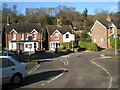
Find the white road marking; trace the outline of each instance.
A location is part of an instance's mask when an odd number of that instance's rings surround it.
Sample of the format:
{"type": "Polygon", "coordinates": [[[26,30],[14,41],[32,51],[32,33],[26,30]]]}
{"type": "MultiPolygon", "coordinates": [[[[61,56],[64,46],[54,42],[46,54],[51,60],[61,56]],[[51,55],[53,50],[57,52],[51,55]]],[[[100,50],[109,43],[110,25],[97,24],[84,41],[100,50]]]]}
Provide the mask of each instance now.
{"type": "Polygon", "coordinates": [[[91,62],[91,63],[96,65],[97,66],[101,68],[107,73],[110,78],[110,80],[108,88],[111,88],[113,79],[110,74],[105,68],[94,62],[94,60],[101,58],[99,57],[100,58],[95,58],[89,61],[91,62]]]}
{"type": "Polygon", "coordinates": [[[63,61],[64,65],[66,65],[65,61],[63,61]]]}
{"type": "Polygon", "coordinates": [[[28,72],[29,75],[31,73],[40,67],[40,64],[39,64],[35,67],[33,67],[35,68],[28,72]]]}
{"type": "Polygon", "coordinates": [[[106,55],[102,54],[99,56],[103,57],[106,55]]]}
{"type": "Polygon", "coordinates": [[[41,84],[42,86],[47,84],[57,79],[64,74],[64,72],[68,69],[64,69],[62,73],[58,75],[54,78],[50,80],[45,83],[41,84]]]}
{"type": "Polygon", "coordinates": [[[65,57],[65,59],[59,59],[65,64],[63,65],[68,65],[68,61],[65,57]]]}
{"type": "Polygon", "coordinates": [[[37,62],[36,65],[32,68],[29,70],[32,71],[36,66],[37,68],[37,62]]]}

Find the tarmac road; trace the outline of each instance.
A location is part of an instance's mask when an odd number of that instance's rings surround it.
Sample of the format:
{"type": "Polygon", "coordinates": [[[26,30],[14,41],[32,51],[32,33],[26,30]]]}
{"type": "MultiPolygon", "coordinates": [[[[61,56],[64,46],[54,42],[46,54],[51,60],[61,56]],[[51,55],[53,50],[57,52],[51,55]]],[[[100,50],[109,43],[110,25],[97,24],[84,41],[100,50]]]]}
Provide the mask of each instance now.
{"type": "Polygon", "coordinates": [[[101,59],[97,59],[95,58],[100,58],[101,56],[101,54],[106,56],[107,55],[111,56],[112,55],[115,53],[111,51],[100,51],[98,52],[88,52],[78,53],[74,53],[56,58],[47,60],[40,63],[34,70],[30,72],[28,77],[26,78],[22,84],[15,86],[10,86],[9,84],[5,85],[3,85],[3,88],[8,89],[28,88],[117,88],[118,86],[118,71],[117,73],[118,67],[118,61],[116,60],[101,59]],[[97,60],[93,61],[102,67],[104,67],[107,71],[107,72],[103,69],[92,63],[91,62],[92,59],[96,59],[97,60]],[[112,78],[112,83],[111,80],[111,76],[112,78]],[[109,72],[110,76],[108,74],[109,72]]]}

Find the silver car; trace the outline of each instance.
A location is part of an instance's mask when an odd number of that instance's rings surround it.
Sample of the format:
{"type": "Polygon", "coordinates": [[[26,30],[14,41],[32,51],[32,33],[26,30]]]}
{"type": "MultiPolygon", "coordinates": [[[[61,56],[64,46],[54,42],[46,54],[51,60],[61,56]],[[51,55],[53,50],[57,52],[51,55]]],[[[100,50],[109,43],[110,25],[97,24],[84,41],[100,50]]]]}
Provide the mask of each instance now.
{"type": "Polygon", "coordinates": [[[26,64],[13,59],[12,57],[6,56],[0,56],[0,73],[2,73],[0,76],[0,82],[3,84],[8,83],[17,84],[21,83],[22,79],[28,75],[27,67],[26,64]]]}

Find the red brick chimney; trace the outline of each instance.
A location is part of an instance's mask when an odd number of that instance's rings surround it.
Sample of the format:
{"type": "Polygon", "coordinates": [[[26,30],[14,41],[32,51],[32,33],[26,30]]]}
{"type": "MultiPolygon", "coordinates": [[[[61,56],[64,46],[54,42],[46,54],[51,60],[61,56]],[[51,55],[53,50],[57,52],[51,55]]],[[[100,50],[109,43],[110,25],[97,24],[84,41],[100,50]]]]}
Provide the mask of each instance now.
{"type": "Polygon", "coordinates": [[[109,14],[106,19],[109,23],[110,21],[111,23],[112,19],[109,14]]]}
{"type": "Polygon", "coordinates": [[[61,26],[62,24],[61,25],[61,21],[60,17],[57,17],[57,26],[61,26]]]}

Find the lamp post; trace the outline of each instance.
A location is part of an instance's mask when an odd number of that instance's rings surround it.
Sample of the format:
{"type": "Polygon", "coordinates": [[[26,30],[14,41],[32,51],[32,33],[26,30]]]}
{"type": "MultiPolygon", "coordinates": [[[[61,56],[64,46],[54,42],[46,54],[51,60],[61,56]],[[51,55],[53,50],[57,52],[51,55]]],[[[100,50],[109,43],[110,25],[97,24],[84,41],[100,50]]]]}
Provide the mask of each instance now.
{"type": "Polygon", "coordinates": [[[116,56],[118,52],[117,51],[117,45],[116,40],[117,36],[118,35],[114,34],[115,44],[115,54],[116,56]]]}
{"type": "Polygon", "coordinates": [[[74,53],[74,41],[73,30],[72,31],[72,49],[74,53]]]}
{"type": "Polygon", "coordinates": [[[30,47],[29,58],[30,63],[31,61],[31,47],[32,49],[31,41],[34,39],[32,38],[34,37],[30,36],[29,35],[28,40],[30,42],[30,46],[29,49],[30,47]]]}

